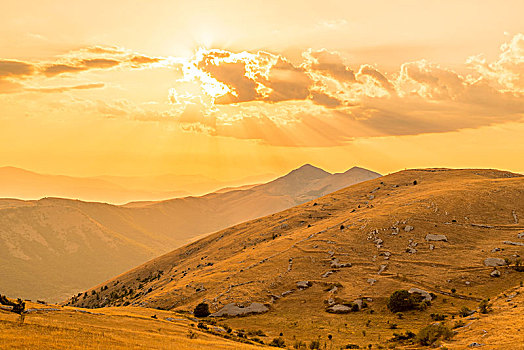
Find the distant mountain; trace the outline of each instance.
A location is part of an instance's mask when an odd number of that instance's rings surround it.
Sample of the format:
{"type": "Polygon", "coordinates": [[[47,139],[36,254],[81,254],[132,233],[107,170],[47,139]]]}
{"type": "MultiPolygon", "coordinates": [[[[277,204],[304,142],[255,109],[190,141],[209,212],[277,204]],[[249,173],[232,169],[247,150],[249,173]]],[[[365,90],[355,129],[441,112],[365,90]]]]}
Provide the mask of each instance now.
{"type": "Polygon", "coordinates": [[[56,197],[123,204],[135,200],[156,200],[190,195],[190,192],[179,190],[147,190],[136,188],[128,188],[118,183],[118,181],[110,181],[99,178],[87,178],[58,175],[53,175],[41,174],[14,167],[0,167],[0,198],[34,199],[38,199],[46,197],[56,197]]]}
{"type": "Polygon", "coordinates": [[[115,205],[58,198],[47,198],[34,201],[0,200],[0,270],[2,274],[0,281],[0,293],[28,298],[43,298],[51,300],[62,300],[70,295],[125,271],[150,259],[205,235],[235,224],[283,210],[351,184],[381,175],[365,170],[355,173],[331,174],[307,164],[276,180],[249,188],[209,194],[201,197],[187,197],[161,201],[134,202],[123,205],[115,205]]]}

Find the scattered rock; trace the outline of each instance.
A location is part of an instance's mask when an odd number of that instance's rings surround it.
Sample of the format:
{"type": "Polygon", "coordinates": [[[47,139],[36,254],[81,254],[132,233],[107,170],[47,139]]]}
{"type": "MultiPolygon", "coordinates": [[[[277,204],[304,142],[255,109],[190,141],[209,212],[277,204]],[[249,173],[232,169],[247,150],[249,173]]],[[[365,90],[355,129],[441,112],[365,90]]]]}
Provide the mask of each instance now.
{"type": "Polygon", "coordinates": [[[498,258],[486,258],[484,261],[485,266],[492,267],[502,266],[506,265],[506,263],[504,259],[498,258]]]}
{"type": "Polygon", "coordinates": [[[430,244],[429,247],[430,250],[434,250],[435,246],[432,244],[430,244]]]}
{"type": "Polygon", "coordinates": [[[333,258],[330,264],[331,268],[337,268],[350,267],[353,265],[350,263],[340,263],[338,259],[337,258],[333,258]]]}
{"type": "Polygon", "coordinates": [[[363,306],[363,300],[361,299],[357,299],[355,300],[354,300],[353,304],[357,305],[359,310],[361,310],[363,306]]]}
{"type": "Polygon", "coordinates": [[[406,252],[411,254],[415,254],[417,251],[415,248],[409,247],[406,249],[406,252]]]}
{"type": "Polygon", "coordinates": [[[386,270],[387,266],[386,264],[382,264],[384,265],[380,265],[380,267],[378,271],[378,273],[379,275],[386,270]]]}
{"type": "Polygon", "coordinates": [[[325,278],[334,273],[332,272],[334,271],[328,271],[324,273],[324,275],[323,273],[321,277],[325,278]]]}
{"type": "Polygon", "coordinates": [[[284,297],[293,293],[295,291],[293,290],[289,290],[287,291],[286,291],[281,294],[282,296],[283,297],[284,297]]]}
{"type": "Polygon", "coordinates": [[[443,241],[447,242],[448,240],[446,236],[442,234],[427,234],[425,238],[427,242],[428,241],[443,241]]]}
{"type": "Polygon", "coordinates": [[[298,281],[296,284],[299,289],[304,289],[308,288],[312,286],[312,283],[309,281],[298,281]]]}
{"type": "Polygon", "coordinates": [[[370,285],[374,285],[377,281],[376,279],[372,278],[368,278],[367,281],[370,285]]]}
{"type": "Polygon", "coordinates": [[[495,247],[497,248],[492,249],[491,252],[496,252],[501,251],[501,248],[495,247]]]}
{"type": "Polygon", "coordinates": [[[520,242],[504,241],[503,243],[508,245],[523,246],[524,246],[524,243],[520,242]]]}
{"type": "Polygon", "coordinates": [[[412,288],[407,291],[410,293],[415,293],[419,294],[424,297],[423,301],[431,301],[432,299],[431,295],[428,292],[418,288],[412,288]]]}
{"type": "Polygon", "coordinates": [[[413,228],[415,227],[408,225],[407,224],[404,228],[404,229],[405,232],[409,232],[415,229],[413,228]]]}
{"type": "Polygon", "coordinates": [[[470,347],[480,347],[484,345],[484,344],[479,343],[475,342],[472,343],[467,346],[470,347]]]}
{"type": "Polygon", "coordinates": [[[237,304],[233,303],[228,304],[218,311],[209,315],[209,316],[213,317],[228,316],[236,316],[249,314],[256,313],[263,313],[268,311],[270,309],[261,303],[254,302],[247,307],[239,307],[237,304]]]}
{"type": "Polygon", "coordinates": [[[524,232],[519,233],[517,234],[517,238],[522,239],[520,238],[524,238],[524,232]]]}
{"type": "Polygon", "coordinates": [[[501,273],[496,269],[494,270],[490,273],[491,278],[492,277],[500,277],[501,275],[501,273]]]}
{"type": "Polygon", "coordinates": [[[518,224],[519,223],[519,219],[514,209],[512,212],[512,215],[514,219],[515,224],[518,224]]]}

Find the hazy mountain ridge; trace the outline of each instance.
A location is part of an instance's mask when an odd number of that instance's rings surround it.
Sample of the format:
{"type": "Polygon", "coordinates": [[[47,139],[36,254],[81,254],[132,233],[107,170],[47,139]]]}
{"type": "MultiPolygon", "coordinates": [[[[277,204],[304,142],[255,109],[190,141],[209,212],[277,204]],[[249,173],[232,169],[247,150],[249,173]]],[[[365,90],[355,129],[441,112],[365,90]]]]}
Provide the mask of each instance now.
{"type": "MultiPolygon", "coordinates": [[[[5,294],[33,298],[44,298],[61,301],[76,291],[82,290],[182,245],[197,237],[241,222],[285,209],[316,196],[310,194],[304,197],[301,192],[310,192],[309,184],[318,191],[312,178],[298,170],[270,183],[243,190],[233,190],[222,193],[213,193],[200,197],[188,197],[156,202],[138,202],[120,206],[103,203],[57,198],[48,198],[32,201],[24,201],[12,199],[0,199],[0,267],[5,267],[6,276],[0,280],[0,288],[5,294]],[[279,189],[274,182],[286,185],[279,189]],[[294,190],[279,192],[284,187],[294,190]],[[33,276],[47,276],[44,280],[33,276]]],[[[332,176],[320,169],[316,168],[308,170],[332,176]]],[[[358,180],[350,177],[347,186],[358,180]]]]}

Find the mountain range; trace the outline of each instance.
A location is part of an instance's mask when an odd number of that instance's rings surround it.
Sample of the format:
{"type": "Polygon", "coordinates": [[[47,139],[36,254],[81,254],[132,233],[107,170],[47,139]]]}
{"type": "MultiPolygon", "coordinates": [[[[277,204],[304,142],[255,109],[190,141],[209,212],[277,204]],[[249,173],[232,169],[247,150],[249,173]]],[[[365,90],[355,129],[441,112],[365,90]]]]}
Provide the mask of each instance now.
{"type": "Polygon", "coordinates": [[[186,197],[160,201],[136,201],[121,205],[57,198],[45,198],[37,200],[0,199],[0,269],[2,273],[0,288],[5,294],[33,299],[62,300],[79,291],[84,290],[146,261],[208,234],[241,222],[274,213],[311,200],[355,183],[379,177],[378,173],[355,167],[343,173],[332,174],[310,165],[305,165],[286,175],[265,184],[248,186],[239,189],[231,188],[199,197],[186,197]]]}

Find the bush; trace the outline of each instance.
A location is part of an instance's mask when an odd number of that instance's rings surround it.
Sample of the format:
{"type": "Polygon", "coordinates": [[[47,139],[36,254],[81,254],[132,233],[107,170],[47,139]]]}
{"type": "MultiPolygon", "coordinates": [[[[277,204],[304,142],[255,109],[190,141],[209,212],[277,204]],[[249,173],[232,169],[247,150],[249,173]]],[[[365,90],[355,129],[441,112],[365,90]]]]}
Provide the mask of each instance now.
{"type": "Polygon", "coordinates": [[[294,349],[305,349],[306,347],[306,343],[302,341],[297,341],[299,340],[295,341],[294,345],[293,346],[294,349]]]}
{"type": "Polygon", "coordinates": [[[483,314],[486,314],[492,310],[491,307],[491,306],[488,301],[489,300],[482,300],[479,305],[479,312],[483,314]]]}
{"type": "Polygon", "coordinates": [[[421,345],[426,346],[430,346],[440,339],[445,339],[445,340],[449,339],[453,336],[453,332],[443,323],[433,324],[425,327],[419,331],[416,337],[416,341],[421,345]]]}
{"type": "Polygon", "coordinates": [[[416,334],[408,330],[404,334],[400,333],[393,333],[394,337],[388,341],[392,342],[404,342],[412,339],[416,337],[416,334]]]}
{"type": "Polygon", "coordinates": [[[206,303],[201,303],[197,305],[194,310],[194,316],[197,317],[205,317],[209,316],[210,313],[208,304],[206,303]]]}
{"type": "Polygon", "coordinates": [[[276,337],[278,338],[274,338],[268,345],[270,346],[284,348],[285,346],[285,340],[280,337],[276,337]]]}
{"type": "Polygon", "coordinates": [[[391,311],[395,313],[410,310],[416,308],[417,304],[412,295],[406,290],[396,290],[388,299],[387,304],[387,308],[391,311]]]}
{"type": "Polygon", "coordinates": [[[318,340],[314,340],[310,342],[309,348],[313,350],[316,349],[320,349],[320,341],[318,340]]]}
{"type": "Polygon", "coordinates": [[[460,309],[459,314],[462,317],[466,317],[470,315],[471,313],[471,311],[468,307],[464,306],[460,309]]]}
{"type": "Polygon", "coordinates": [[[360,349],[359,345],[353,344],[349,344],[345,345],[344,349],[360,349]]]}
{"type": "Polygon", "coordinates": [[[431,315],[430,313],[430,318],[431,316],[432,320],[437,321],[441,321],[445,320],[447,316],[442,314],[436,313],[432,313],[431,315]]]}

